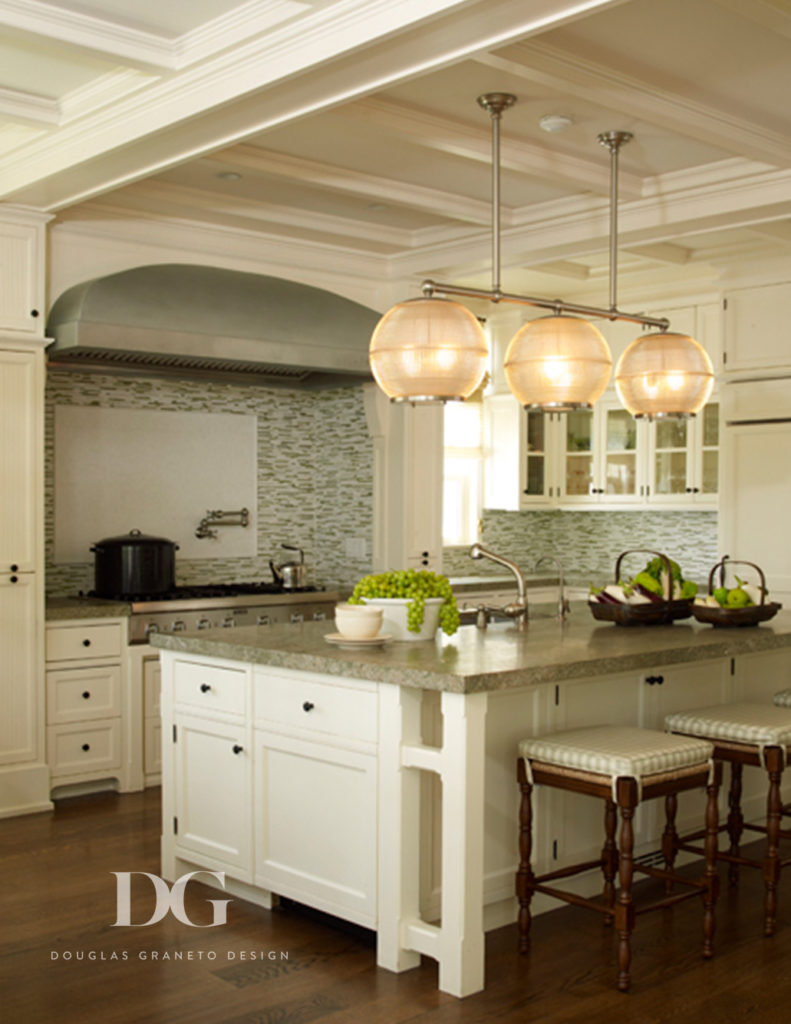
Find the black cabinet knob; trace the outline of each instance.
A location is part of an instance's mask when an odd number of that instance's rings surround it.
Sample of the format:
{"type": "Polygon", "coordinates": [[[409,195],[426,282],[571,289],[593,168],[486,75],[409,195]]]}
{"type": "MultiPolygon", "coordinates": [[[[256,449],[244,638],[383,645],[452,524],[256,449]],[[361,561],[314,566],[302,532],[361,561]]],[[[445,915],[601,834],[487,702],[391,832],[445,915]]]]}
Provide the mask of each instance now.
{"type": "Polygon", "coordinates": [[[19,568],[17,564],[13,564],[10,566],[10,570],[13,574],[17,572],[19,568]]]}
{"type": "Polygon", "coordinates": [[[302,705],[303,711],[310,712],[314,708],[315,704],[309,701],[304,701],[302,705]]]}
{"type": "Polygon", "coordinates": [[[91,646],[91,640],[89,639],[85,639],[82,641],[82,645],[86,648],[91,646]]]}
{"type": "Polygon", "coordinates": [[[206,693],[210,691],[211,690],[211,686],[205,682],[200,685],[200,690],[202,693],[206,693]]]}
{"type": "Polygon", "coordinates": [[[36,318],[40,315],[39,310],[33,308],[30,312],[31,317],[36,318]]]}
{"type": "Polygon", "coordinates": [[[661,675],[652,675],[646,677],[645,680],[648,685],[662,685],[664,681],[664,677],[661,675]]]}
{"type": "Polygon", "coordinates": [[[91,695],[90,693],[91,692],[86,690],[82,692],[82,695],[83,699],[89,699],[91,695]]]}
{"type": "Polygon", "coordinates": [[[244,749],[241,745],[237,744],[235,744],[232,748],[234,754],[237,755],[241,753],[244,749]]]}
{"type": "Polygon", "coordinates": [[[90,750],[90,744],[86,743],[84,743],[81,749],[86,752],[90,750]]]}
{"type": "Polygon", "coordinates": [[[18,582],[18,578],[15,574],[10,577],[10,582],[14,584],[18,582]]]}

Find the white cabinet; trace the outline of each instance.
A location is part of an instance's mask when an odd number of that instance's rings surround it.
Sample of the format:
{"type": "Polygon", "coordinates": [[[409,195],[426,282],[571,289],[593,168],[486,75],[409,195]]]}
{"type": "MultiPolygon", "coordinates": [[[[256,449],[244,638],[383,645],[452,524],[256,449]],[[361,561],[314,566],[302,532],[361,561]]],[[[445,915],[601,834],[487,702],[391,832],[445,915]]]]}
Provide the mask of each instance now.
{"type": "MultiPolygon", "coordinates": [[[[43,353],[39,347],[27,348],[0,337],[0,707],[0,817],[49,809],[49,774],[45,759],[43,592],[43,353]]],[[[4,294],[8,295],[8,282],[3,280],[4,294]]]]}
{"type": "Polygon", "coordinates": [[[717,508],[719,488],[720,434],[720,402],[714,401],[706,405],[699,415],[693,418],[660,420],[650,424],[647,475],[649,502],[654,505],[678,505],[717,508]]]}
{"type": "Polygon", "coordinates": [[[15,210],[7,206],[0,214],[0,279],[4,283],[0,293],[0,330],[43,337],[45,324],[44,305],[44,226],[49,217],[28,211],[15,210]]]}
{"type": "Polygon", "coordinates": [[[728,374],[755,371],[771,372],[791,367],[791,351],[788,344],[788,323],[791,318],[791,281],[767,285],[733,290],[726,293],[724,301],[724,367],[728,374]]]}
{"type": "Polygon", "coordinates": [[[70,620],[49,624],[46,630],[47,748],[52,788],[116,777],[122,792],[130,788],[123,724],[123,710],[126,684],[123,654],[125,646],[125,620],[70,620]]]}
{"type": "Polygon", "coordinates": [[[142,658],[143,704],[143,764],[145,785],[155,785],[160,781],[162,761],[162,733],[160,707],[161,693],[161,669],[158,655],[142,658]]]}

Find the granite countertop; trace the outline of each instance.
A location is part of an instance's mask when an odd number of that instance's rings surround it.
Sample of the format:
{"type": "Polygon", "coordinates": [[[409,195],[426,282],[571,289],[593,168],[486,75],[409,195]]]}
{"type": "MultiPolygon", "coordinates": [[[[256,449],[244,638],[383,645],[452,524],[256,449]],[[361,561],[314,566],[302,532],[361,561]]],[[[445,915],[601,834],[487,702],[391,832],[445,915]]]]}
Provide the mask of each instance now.
{"type": "Polygon", "coordinates": [[[564,623],[554,618],[537,618],[521,633],[509,623],[496,624],[481,632],[474,626],[462,626],[452,638],[439,633],[434,642],[391,642],[376,648],[341,648],[328,644],[323,637],[333,629],[325,622],[311,622],[298,625],[235,628],[229,636],[228,630],[208,630],[201,633],[152,636],[152,647],[285,668],[450,692],[465,693],[521,687],[672,664],[687,663],[791,646],[791,611],[781,611],[774,619],[755,628],[718,629],[689,620],[666,626],[620,627],[595,621],[581,602],[564,623]]]}
{"type": "Polygon", "coordinates": [[[89,618],[117,618],[129,616],[131,611],[130,603],[87,597],[48,598],[45,607],[45,619],[49,621],[89,618]]]}

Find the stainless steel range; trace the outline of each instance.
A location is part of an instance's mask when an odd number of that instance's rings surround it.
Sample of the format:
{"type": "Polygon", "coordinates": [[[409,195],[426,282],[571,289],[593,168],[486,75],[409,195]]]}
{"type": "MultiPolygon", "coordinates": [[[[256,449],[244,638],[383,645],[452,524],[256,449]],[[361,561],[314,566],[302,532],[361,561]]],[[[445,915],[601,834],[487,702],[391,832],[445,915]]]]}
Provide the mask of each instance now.
{"type": "Polygon", "coordinates": [[[311,587],[286,589],[275,583],[238,583],[174,588],[165,593],[149,597],[137,596],[131,599],[119,594],[117,600],[130,602],[129,639],[130,644],[145,644],[153,632],[181,632],[251,625],[265,626],[282,623],[332,619],[334,606],[339,601],[339,593],[311,587]]]}

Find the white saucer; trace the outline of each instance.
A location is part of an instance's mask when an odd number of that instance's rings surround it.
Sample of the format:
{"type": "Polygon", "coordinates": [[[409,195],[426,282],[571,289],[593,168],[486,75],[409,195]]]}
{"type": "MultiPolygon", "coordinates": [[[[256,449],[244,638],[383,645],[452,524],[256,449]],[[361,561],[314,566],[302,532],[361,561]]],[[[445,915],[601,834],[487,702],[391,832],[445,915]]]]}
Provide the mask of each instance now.
{"type": "Polygon", "coordinates": [[[339,646],[351,648],[360,648],[380,646],[393,638],[388,634],[380,634],[372,637],[362,638],[349,637],[339,633],[325,634],[324,639],[329,643],[339,646]]]}

